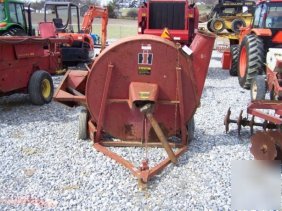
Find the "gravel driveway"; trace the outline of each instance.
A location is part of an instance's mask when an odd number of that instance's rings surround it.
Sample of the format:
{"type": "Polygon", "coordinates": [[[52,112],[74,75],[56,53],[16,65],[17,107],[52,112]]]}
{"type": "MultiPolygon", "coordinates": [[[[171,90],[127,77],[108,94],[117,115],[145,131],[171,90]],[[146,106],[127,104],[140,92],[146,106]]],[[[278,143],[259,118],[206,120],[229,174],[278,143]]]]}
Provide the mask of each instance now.
{"type": "MultiPolygon", "coordinates": [[[[232,107],[232,117],[238,115],[240,109],[245,109],[250,98],[249,92],[240,88],[236,77],[230,77],[228,72],[221,70],[221,53],[213,52],[211,63],[200,106],[195,116],[196,126],[196,139],[192,142],[188,151],[180,158],[177,166],[171,165],[149,183],[149,191],[139,192],[137,186],[137,181],[128,170],[93,149],[90,142],[77,139],[78,127],[78,115],[81,108],[68,108],[55,102],[40,107],[31,105],[26,95],[16,95],[0,98],[0,210],[33,210],[50,209],[61,210],[65,209],[82,210],[176,210],[230,209],[231,204],[230,193],[230,169],[232,160],[252,159],[249,149],[250,145],[249,140],[250,135],[248,130],[243,129],[241,139],[237,137],[236,127],[232,125],[230,134],[225,134],[223,120],[228,107],[232,107]]],[[[114,149],[119,153],[136,161],[144,156],[144,149],[130,149],[114,149]]],[[[150,149],[149,155],[152,164],[166,155],[163,149],[150,149]]],[[[61,77],[54,77],[57,85],[61,77]]]]}

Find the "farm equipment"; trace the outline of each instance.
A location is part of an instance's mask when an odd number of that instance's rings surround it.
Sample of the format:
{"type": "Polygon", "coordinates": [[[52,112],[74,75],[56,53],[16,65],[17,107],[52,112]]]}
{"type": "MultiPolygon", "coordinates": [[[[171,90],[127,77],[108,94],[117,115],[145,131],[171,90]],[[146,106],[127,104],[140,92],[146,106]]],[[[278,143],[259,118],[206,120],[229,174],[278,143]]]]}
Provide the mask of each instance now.
{"type": "Polygon", "coordinates": [[[250,150],[256,160],[282,160],[282,101],[257,100],[251,102],[248,106],[247,113],[252,116],[250,120],[247,118],[249,117],[243,118],[242,114],[243,112],[242,110],[237,120],[230,119],[231,111],[229,109],[225,117],[224,122],[226,128],[226,132],[229,132],[229,123],[234,123],[238,125],[238,134],[240,135],[241,128],[248,126],[250,127],[251,135],[254,131],[254,126],[263,128],[264,131],[259,131],[252,135],[251,139],[251,143],[252,145],[250,150]],[[256,122],[254,118],[258,118],[264,120],[263,122],[256,122]]]}
{"type": "Polygon", "coordinates": [[[265,75],[266,71],[265,65],[266,59],[266,54],[269,48],[279,48],[282,43],[281,33],[282,25],[282,4],[281,0],[267,1],[263,0],[258,2],[256,8],[253,23],[248,27],[242,27],[238,36],[238,42],[231,44],[230,51],[225,51],[222,59],[222,63],[227,65],[223,69],[229,69],[230,75],[234,76],[238,75],[239,82],[240,86],[246,89],[250,89],[252,81],[256,75],[265,75]]]}
{"type": "Polygon", "coordinates": [[[82,27],[80,30],[79,9],[76,4],[69,2],[46,2],[44,9],[44,22],[53,22],[56,27],[56,29],[59,38],[71,37],[73,40],[72,45],[68,46],[63,46],[62,51],[62,58],[64,66],[76,66],[82,63],[90,63],[94,55],[94,42],[92,37],[90,33],[92,29],[92,23],[95,17],[102,17],[102,35],[101,50],[105,49],[106,42],[107,30],[108,16],[108,12],[106,8],[103,8],[94,6],[90,6],[88,10],[84,15],[82,23],[82,27]],[[48,20],[49,16],[48,16],[46,11],[50,9],[56,14],[52,20],[48,20]],[[76,21],[72,20],[76,17],[76,21]]]}
{"type": "Polygon", "coordinates": [[[24,2],[20,0],[1,0],[0,3],[0,35],[3,36],[23,36],[27,35],[31,36],[35,34],[34,33],[32,29],[31,18],[31,11],[30,6],[29,4],[27,8],[25,8],[24,2]],[[27,15],[28,19],[26,19],[26,15],[25,12],[27,12],[27,15]]]}
{"type": "Polygon", "coordinates": [[[266,71],[266,75],[257,75],[254,79],[251,84],[251,100],[264,100],[267,92],[268,90],[270,93],[270,99],[273,100],[281,100],[282,98],[282,49],[280,48],[270,48],[268,53],[267,54],[266,71]]]}
{"type": "Polygon", "coordinates": [[[240,33],[239,57],[238,72],[238,77],[240,86],[245,89],[250,89],[253,80],[255,80],[255,77],[259,75],[265,75],[266,73],[265,62],[266,64],[266,54],[270,48],[279,48],[282,43],[282,0],[265,1],[263,0],[258,3],[255,13],[255,15],[252,27],[243,28],[240,33]]]}
{"type": "Polygon", "coordinates": [[[60,69],[61,67],[60,49],[58,48],[58,44],[67,43],[71,41],[67,39],[49,38],[49,39],[34,37],[15,37],[5,36],[0,38],[0,55],[1,53],[0,62],[0,96],[12,94],[18,92],[28,93],[30,96],[31,102],[36,105],[40,105],[48,103],[52,100],[53,92],[53,83],[50,74],[55,74],[56,70],[60,69]]]}
{"type": "Polygon", "coordinates": [[[140,7],[138,11],[138,34],[149,34],[159,36],[163,33],[164,29],[167,28],[172,39],[184,45],[185,44],[190,45],[195,35],[195,33],[198,29],[199,12],[197,8],[194,4],[191,4],[186,0],[166,1],[160,0],[149,0],[140,7]]]}
{"type": "Polygon", "coordinates": [[[181,49],[181,45],[157,36],[147,35],[141,35],[123,39],[105,49],[95,60],[90,71],[68,71],[54,95],[55,100],[70,106],[82,104],[88,109],[80,114],[79,123],[79,138],[84,139],[88,137],[93,141],[94,148],[113,159],[127,168],[137,177],[140,185],[145,184],[155,175],[163,169],[170,163],[176,163],[178,157],[186,151],[189,142],[193,139],[194,129],[194,114],[199,105],[215,38],[214,35],[206,33],[197,33],[190,47],[190,51],[186,50],[187,46],[181,49]],[[163,147],[169,156],[154,167],[149,167],[149,161],[146,155],[140,166],[135,166],[129,161],[106,147],[144,147],[145,151],[150,147],[163,147]],[[173,152],[172,147],[178,147],[177,151],[173,152]]]}
{"type": "Polygon", "coordinates": [[[216,4],[214,8],[213,8],[208,16],[208,20],[207,27],[209,31],[216,33],[220,33],[225,30],[226,30],[230,33],[239,33],[239,28],[248,26],[252,23],[254,10],[255,6],[255,2],[251,1],[239,0],[234,1],[226,0],[219,0],[218,4],[216,4]]]}

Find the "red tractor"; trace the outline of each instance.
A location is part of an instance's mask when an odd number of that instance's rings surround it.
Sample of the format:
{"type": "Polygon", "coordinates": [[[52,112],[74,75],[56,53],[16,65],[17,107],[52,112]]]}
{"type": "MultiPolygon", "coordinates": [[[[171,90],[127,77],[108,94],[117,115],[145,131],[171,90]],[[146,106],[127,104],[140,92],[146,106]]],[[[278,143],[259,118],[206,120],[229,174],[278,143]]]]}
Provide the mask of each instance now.
{"type": "Polygon", "coordinates": [[[138,14],[138,34],[150,34],[154,35],[161,36],[166,27],[169,31],[170,36],[173,40],[183,44],[191,44],[192,41],[198,28],[199,16],[199,12],[197,8],[194,4],[189,4],[188,0],[177,0],[173,1],[163,0],[149,0],[142,5],[139,9],[138,14]]]}
{"type": "Polygon", "coordinates": [[[253,91],[256,91],[256,85],[260,84],[264,82],[265,84],[265,78],[259,75],[266,75],[266,55],[270,48],[280,48],[282,45],[282,0],[275,0],[267,1],[263,0],[258,2],[256,9],[254,18],[252,26],[247,28],[242,28],[240,34],[239,54],[238,63],[238,77],[240,86],[245,89],[249,89],[253,86],[253,91]]]}

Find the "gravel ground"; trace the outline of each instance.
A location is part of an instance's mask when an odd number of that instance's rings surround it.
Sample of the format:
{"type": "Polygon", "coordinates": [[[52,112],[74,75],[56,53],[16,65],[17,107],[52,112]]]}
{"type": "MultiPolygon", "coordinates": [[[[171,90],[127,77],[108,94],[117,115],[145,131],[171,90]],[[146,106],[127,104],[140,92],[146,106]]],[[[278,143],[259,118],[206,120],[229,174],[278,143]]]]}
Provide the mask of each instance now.
{"type": "MultiPolygon", "coordinates": [[[[237,115],[241,109],[245,109],[249,99],[249,92],[239,88],[237,77],[229,77],[229,73],[221,70],[221,53],[213,52],[211,63],[202,98],[201,105],[195,116],[196,126],[195,140],[191,143],[189,150],[180,158],[177,166],[171,165],[149,183],[149,190],[144,192],[138,191],[137,182],[130,172],[115,162],[94,150],[89,142],[77,139],[78,127],[78,115],[81,108],[68,108],[55,102],[40,107],[31,105],[26,95],[16,95],[0,98],[0,173],[0,210],[29,210],[54,209],[58,210],[67,209],[79,210],[83,209],[108,210],[196,210],[211,209],[216,210],[230,209],[231,204],[230,191],[231,160],[252,159],[249,149],[249,131],[244,129],[241,138],[237,137],[236,127],[232,125],[230,134],[225,134],[223,120],[225,114],[228,108],[232,107],[233,117],[237,115]]],[[[129,159],[143,158],[144,150],[132,148],[128,149],[114,149],[129,159]]],[[[150,149],[149,153],[151,164],[159,160],[165,155],[164,149],[150,149]]],[[[54,77],[57,85],[61,77],[54,77]]]]}

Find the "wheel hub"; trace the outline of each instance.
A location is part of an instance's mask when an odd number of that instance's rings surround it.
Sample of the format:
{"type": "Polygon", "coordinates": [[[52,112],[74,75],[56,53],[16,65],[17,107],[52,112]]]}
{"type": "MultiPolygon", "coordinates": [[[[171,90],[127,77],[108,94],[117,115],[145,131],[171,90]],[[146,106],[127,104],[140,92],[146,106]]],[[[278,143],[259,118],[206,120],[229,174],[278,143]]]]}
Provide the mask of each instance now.
{"type": "Polygon", "coordinates": [[[45,98],[48,98],[50,96],[51,90],[51,85],[48,79],[44,79],[42,82],[41,87],[42,92],[42,96],[45,98]]]}

